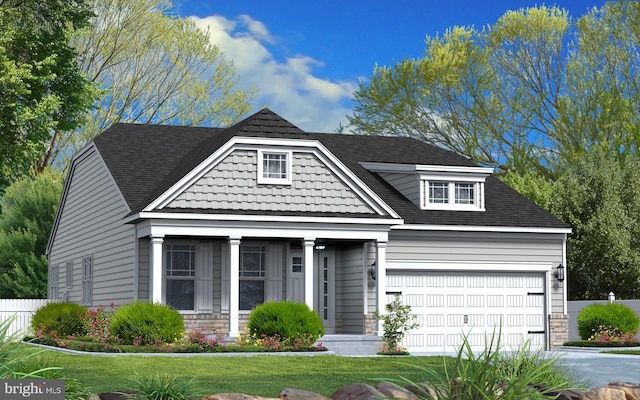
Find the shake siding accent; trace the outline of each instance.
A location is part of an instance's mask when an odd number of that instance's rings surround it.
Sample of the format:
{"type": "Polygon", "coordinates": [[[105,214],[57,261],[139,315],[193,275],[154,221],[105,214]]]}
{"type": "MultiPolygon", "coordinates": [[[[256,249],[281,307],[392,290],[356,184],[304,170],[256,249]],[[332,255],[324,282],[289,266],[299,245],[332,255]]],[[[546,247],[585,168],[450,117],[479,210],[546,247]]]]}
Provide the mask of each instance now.
{"type": "Polygon", "coordinates": [[[421,207],[420,198],[420,183],[416,174],[386,173],[377,173],[381,177],[407,198],[419,207],[421,207]]]}
{"type": "MultiPolygon", "coordinates": [[[[492,262],[499,263],[549,264],[551,269],[563,262],[562,251],[562,234],[556,234],[464,232],[441,232],[391,231],[387,251],[387,260],[399,261],[452,262],[467,262],[477,268],[477,262],[486,262],[489,269],[492,262]]],[[[551,306],[551,313],[563,313],[563,294],[562,289],[552,277],[550,290],[551,306]]]]}
{"type": "Polygon", "coordinates": [[[343,333],[348,334],[364,334],[363,301],[363,256],[362,244],[358,244],[342,248],[342,265],[338,266],[341,278],[341,285],[342,301],[341,308],[343,320],[343,333]]]}
{"type": "MultiPolygon", "coordinates": [[[[134,226],[122,224],[122,219],[129,211],[98,153],[93,149],[89,149],[83,158],[77,159],[68,180],[67,192],[62,204],[55,238],[50,248],[49,265],[64,264],[71,261],[76,265],[82,265],[82,258],[93,257],[93,269],[92,306],[111,303],[122,304],[132,301],[133,291],[133,268],[134,246],[131,240],[134,226]]],[[[80,303],[82,299],[81,285],[75,285],[68,293],[68,300],[80,303]]],[[[74,281],[81,282],[81,268],[76,268],[74,281]]]]}
{"type": "Polygon", "coordinates": [[[169,204],[169,208],[217,209],[226,210],[327,212],[335,212],[373,214],[373,210],[362,200],[313,154],[301,153],[293,153],[292,168],[292,185],[265,185],[257,183],[257,151],[237,150],[228,156],[169,204]]]}

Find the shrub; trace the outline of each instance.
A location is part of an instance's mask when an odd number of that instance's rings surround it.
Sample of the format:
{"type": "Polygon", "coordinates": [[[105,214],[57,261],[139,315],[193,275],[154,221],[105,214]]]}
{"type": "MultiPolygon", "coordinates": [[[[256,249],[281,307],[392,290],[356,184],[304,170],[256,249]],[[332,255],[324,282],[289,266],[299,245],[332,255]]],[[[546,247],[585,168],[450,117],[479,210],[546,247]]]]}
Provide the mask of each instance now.
{"type": "Polygon", "coordinates": [[[385,306],[386,313],[384,314],[377,311],[373,314],[383,321],[383,335],[384,345],[382,353],[402,353],[406,352],[400,346],[407,331],[417,328],[419,325],[416,321],[416,316],[411,313],[411,307],[408,305],[401,305],[400,296],[396,295],[393,301],[385,306]]]}
{"type": "Polygon", "coordinates": [[[71,335],[84,334],[81,316],[87,312],[87,308],[74,303],[61,302],[59,303],[49,303],[37,309],[32,319],[32,329],[42,335],[57,337],[67,337],[71,335]]]}
{"type": "Polygon", "coordinates": [[[306,304],[287,301],[285,302],[267,302],[254,308],[249,316],[248,327],[250,334],[259,337],[271,338],[279,336],[288,342],[303,338],[312,345],[318,338],[324,334],[324,328],[321,320],[318,314],[310,309],[306,304]]]}
{"type": "Polygon", "coordinates": [[[196,397],[201,397],[201,394],[195,391],[193,386],[193,377],[190,381],[182,382],[178,381],[178,379],[167,374],[163,376],[157,373],[150,376],[142,376],[138,374],[128,380],[128,389],[137,393],[137,398],[149,400],[187,400],[196,397]]]}
{"type": "Polygon", "coordinates": [[[137,302],[125,305],[116,310],[112,316],[110,328],[111,334],[121,340],[123,344],[133,344],[142,345],[151,344],[172,343],[181,338],[184,330],[183,321],[178,311],[166,305],[150,303],[137,302]]]}
{"type": "Polygon", "coordinates": [[[104,343],[116,341],[116,338],[112,336],[110,330],[111,318],[115,310],[114,307],[114,303],[110,303],[111,311],[107,311],[105,307],[101,305],[96,309],[91,309],[81,316],[81,320],[83,325],[84,334],[95,341],[104,343]]]}
{"type": "Polygon", "coordinates": [[[587,306],[580,311],[577,317],[578,331],[581,339],[588,340],[595,333],[601,331],[601,327],[610,327],[615,328],[623,334],[638,330],[640,324],[640,320],[636,314],[631,308],[619,303],[610,303],[606,304],[594,304],[587,306]]]}

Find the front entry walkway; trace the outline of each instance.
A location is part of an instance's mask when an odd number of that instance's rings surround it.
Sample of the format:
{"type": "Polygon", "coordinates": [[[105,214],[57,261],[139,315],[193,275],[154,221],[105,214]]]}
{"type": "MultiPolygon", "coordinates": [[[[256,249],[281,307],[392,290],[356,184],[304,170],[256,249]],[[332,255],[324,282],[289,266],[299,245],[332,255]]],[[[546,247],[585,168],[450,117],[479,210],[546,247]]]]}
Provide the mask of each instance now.
{"type": "Polygon", "coordinates": [[[353,356],[374,356],[382,349],[382,341],[378,336],[372,335],[361,335],[339,334],[329,334],[321,337],[317,343],[320,343],[330,351],[338,355],[353,356]]]}

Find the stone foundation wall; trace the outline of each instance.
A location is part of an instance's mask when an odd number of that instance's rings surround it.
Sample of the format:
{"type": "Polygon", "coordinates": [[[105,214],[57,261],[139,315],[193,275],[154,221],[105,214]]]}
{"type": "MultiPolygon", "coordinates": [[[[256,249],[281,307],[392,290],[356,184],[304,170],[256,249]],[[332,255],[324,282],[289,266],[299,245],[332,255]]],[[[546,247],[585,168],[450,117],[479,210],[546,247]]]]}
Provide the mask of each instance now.
{"type": "MultiPolygon", "coordinates": [[[[197,314],[181,314],[187,331],[195,329],[201,330],[204,335],[211,336],[228,334],[229,320],[228,314],[199,313],[197,314]]],[[[246,333],[248,329],[246,329],[249,316],[248,314],[239,314],[239,327],[240,333],[246,333]]]]}
{"type": "Polygon", "coordinates": [[[569,335],[569,320],[568,315],[564,314],[551,314],[549,318],[550,344],[550,350],[554,350],[558,349],[562,346],[564,342],[568,341],[569,335]]]}
{"type": "Polygon", "coordinates": [[[364,334],[367,335],[372,335],[376,334],[378,329],[377,324],[377,319],[373,314],[369,313],[365,315],[364,316],[364,334]]]}

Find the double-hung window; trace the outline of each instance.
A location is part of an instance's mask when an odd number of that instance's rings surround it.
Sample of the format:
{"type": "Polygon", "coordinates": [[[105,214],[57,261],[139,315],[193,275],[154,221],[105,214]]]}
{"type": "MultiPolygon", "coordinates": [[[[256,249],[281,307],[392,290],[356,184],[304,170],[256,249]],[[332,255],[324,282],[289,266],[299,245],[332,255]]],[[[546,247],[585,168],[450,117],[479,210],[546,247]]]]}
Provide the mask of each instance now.
{"type": "Polygon", "coordinates": [[[265,287],[266,265],[266,248],[263,246],[256,246],[244,245],[240,247],[239,284],[239,310],[250,310],[265,301],[265,287]]]}
{"type": "Polygon", "coordinates": [[[189,245],[166,245],[166,295],[165,300],[167,304],[179,310],[194,310],[195,300],[195,246],[189,245]]]}
{"type": "Polygon", "coordinates": [[[280,184],[291,185],[291,162],[292,153],[289,151],[284,151],[258,150],[258,184],[280,184]]]}

